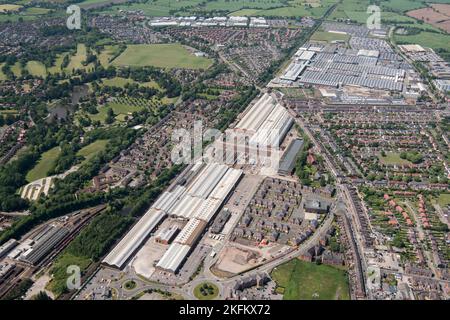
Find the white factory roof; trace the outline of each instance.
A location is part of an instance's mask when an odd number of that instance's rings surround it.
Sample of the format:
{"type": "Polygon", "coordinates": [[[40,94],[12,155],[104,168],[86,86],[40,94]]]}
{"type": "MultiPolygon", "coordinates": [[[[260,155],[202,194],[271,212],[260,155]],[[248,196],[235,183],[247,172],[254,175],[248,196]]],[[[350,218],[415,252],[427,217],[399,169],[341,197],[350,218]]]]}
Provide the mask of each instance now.
{"type": "Polygon", "coordinates": [[[157,262],[157,267],[174,272],[176,272],[186,257],[190,250],[189,246],[176,243],[172,243],[168,249],[158,263],[157,262]]]}
{"type": "Polygon", "coordinates": [[[119,267],[117,268],[122,268],[124,264],[129,258],[132,253],[138,248],[145,239],[153,230],[166,215],[166,213],[162,211],[150,208],[146,213],[133,227],[110,253],[106,257],[103,262],[109,265],[119,267]]]}
{"type": "MultiPolygon", "coordinates": [[[[284,73],[280,78],[280,79],[294,81],[299,77],[300,73],[304,70],[306,66],[306,62],[304,61],[300,61],[302,62],[293,62],[289,65],[284,73]]],[[[306,51],[309,52],[311,51],[306,51]]]]}
{"type": "Polygon", "coordinates": [[[194,197],[187,194],[183,196],[183,197],[174,207],[170,212],[170,215],[175,215],[175,216],[187,219],[191,218],[201,204],[204,199],[198,197],[194,197]]]}
{"type": "Polygon", "coordinates": [[[378,50],[374,50],[360,49],[357,54],[359,56],[377,57],[379,56],[379,52],[378,50]]]}
{"type": "Polygon", "coordinates": [[[263,122],[272,111],[275,106],[276,102],[269,94],[265,93],[248,111],[245,115],[239,122],[236,126],[236,128],[255,131],[260,127],[263,122]]]}
{"type": "Polygon", "coordinates": [[[215,199],[224,200],[233,188],[238,180],[242,174],[242,170],[234,169],[229,169],[218,184],[211,193],[209,197],[215,199]]]}
{"type": "Polygon", "coordinates": [[[285,135],[289,129],[293,122],[293,120],[285,108],[278,103],[277,105],[258,130],[252,137],[250,140],[250,145],[269,146],[278,146],[282,139],[285,135]]]}
{"type": "Polygon", "coordinates": [[[193,216],[198,219],[208,222],[211,220],[214,215],[218,210],[222,202],[222,200],[212,199],[213,198],[209,198],[207,199],[202,201],[201,205],[198,207],[193,216]]]}
{"type": "Polygon", "coordinates": [[[314,51],[310,51],[306,50],[308,51],[303,51],[298,57],[298,59],[303,60],[309,60],[313,58],[316,53],[314,51]]]}
{"type": "Polygon", "coordinates": [[[188,190],[188,195],[200,197],[206,199],[228,169],[228,166],[215,163],[211,163],[206,166],[198,175],[194,182],[190,186],[188,190]]]}
{"type": "Polygon", "coordinates": [[[170,210],[186,190],[185,187],[177,185],[174,190],[170,192],[168,191],[164,192],[152,206],[152,208],[153,208],[169,212],[170,210]]]}

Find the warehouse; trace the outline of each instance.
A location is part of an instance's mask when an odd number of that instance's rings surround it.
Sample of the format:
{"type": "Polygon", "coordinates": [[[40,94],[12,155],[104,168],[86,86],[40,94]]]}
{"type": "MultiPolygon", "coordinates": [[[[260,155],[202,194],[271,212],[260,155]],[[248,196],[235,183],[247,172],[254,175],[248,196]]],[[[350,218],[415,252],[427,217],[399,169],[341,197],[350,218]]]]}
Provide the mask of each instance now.
{"type": "Polygon", "coordinates": [[[191,246],[184,245],[177,243],[172,243],[161,259],[159,261],[156,266],[158,268],[174,273],[178,271],[182,264],[185,260],[191,249],[191,246]]]}
{"type": "Polygon", "coordinates": [[[133,227],[119,243],[106,257],[103,261],[105,264],[119,268],[123,267],[125,263],[163,219],[167,214],[163,211],[150,208],[147,212],[133,227]]]}
{"type": "Polygon", "coordinates": [[[278,172],[281,175],[290,175],[294,169],[295,166],[298,153],[300,152],[303,146],[303,140],[299,139],[295,139],[291,141],[291,142],[282,157],[280,161],[278,172]]]}

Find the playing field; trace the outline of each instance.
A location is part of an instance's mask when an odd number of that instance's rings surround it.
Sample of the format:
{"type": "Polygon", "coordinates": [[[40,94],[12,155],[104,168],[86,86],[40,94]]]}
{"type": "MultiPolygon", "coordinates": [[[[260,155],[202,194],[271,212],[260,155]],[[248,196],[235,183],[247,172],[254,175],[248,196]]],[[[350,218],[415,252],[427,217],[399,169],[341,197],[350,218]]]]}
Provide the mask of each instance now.
{"type": "Polygon", "coordinates": [[[197,69],[206,69],[212,64],[212,60],[204,57],[197,57],[183,46],[179,44],[152,44],[150,45],[141,44],[137,45],[129,45],[123,53],[112,62],[113,65],[120,66],[136,66],[140,67],[145,66],[153,66],[161,68],[174,68],[197,69]]]}
{"type": "Polygon", "coordinates": [[[95,141],[79,150],[77,153],[78,156],[81,156],[85,158],[81,164],[83,164],[87,162],[100,152],[104,150],[105,150],[107,144],[109,140],[101,140],[101,139],[95,141]]]}
{"type": "Polygon", "coordinates": [[[55,147],[47,151],[42,154],[40,159],[33,169],[28,172],[25,179],[29,182],[35,181],[35,180],[46,177],[49,171],[53,166],[61,151],[59,147],[55,147]]]}
{"type": "Polygon", "coordinates": [[[274,269],[271,275],[279,287],[276,291],[284,291],[283,295],[283,299],[288,300],[350,300],[348,280],[346,272],[334,267],[326,265],[318,265],[314,263],[306,262],[298,259],[294,259],[274,269]]]}
{"type": "Polygon", "coordinates": [[[443,193],[439,195],[438,202],[441,207],[446,207],[444,206],[450,205],[450,193],[443,193]]]}

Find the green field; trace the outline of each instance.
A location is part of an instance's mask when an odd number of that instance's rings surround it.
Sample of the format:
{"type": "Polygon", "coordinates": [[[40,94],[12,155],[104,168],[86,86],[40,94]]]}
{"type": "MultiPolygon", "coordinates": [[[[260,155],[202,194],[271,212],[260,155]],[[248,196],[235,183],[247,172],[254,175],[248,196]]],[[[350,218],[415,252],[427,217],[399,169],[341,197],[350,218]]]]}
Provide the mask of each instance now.
{"type": "Polygon", "coordinates": [[[348,279],[346,272],[334,267],[326,265],[318,265],[314,263],[306,262],[298,259],[294,259],[274,269],[271,275],[273,280],[277,283],[278,291],[284,292],[283,299],[288,300],[350,300],[348,279]]]}
{"type": "Polygon", "coordinates": [[[400,158],[400,154],[399,153],[391,152],[386,152],[386,156],[384,157],[381,156],[381,154],[378,155],[379,161],[386,165],[400,165],[409,164],[411,163],[407,160],[400,158]]]}
{"type": "Polygon", "coordinates": [[[21,63],[17,61],[11,68],[11,70],[16,77],[20,77],[22,73],[22,70],[21,63]]]}
{"type": "Polygon", "coordinates": [[[311,36],[311,40],[319,41],[323,41],[330,42],[338,40],[341,41],[348,41],[350,37],[346,34],[342,34],[330,32],[322,31],[317,31],[311,36]]]}
{"type": "Polygon", "coordinates": [[[5,74],[3,73],[2,69],[4,65],[4,63],[0,63],[0,81],[8,80],[7,79],[7,78],[5,74]]]}
{"type": "Polygon", "coordinates": [[[198,69],[206,69],[212,64],[212,60],[204,57],[197,57],[180,44],[153,44],[149,45],[143,44],[137,45],[128,45],[126,50],[112,62],[113,65],[120,66],[135,66],[139,67],[146,66],[153,66],[161,68],[175,68],[198,69]]]}
{"type": "Polygon", "coordinates": [[[46,177],[49,171],[53,166],[61,151],[59,147],[55,147],[47,151],[42,154],[40,159],[36,165],[26,174],[26,179],[29,183],[38,179],[46,177]]]}
{"type": "Polygon", "coordinates": [[[77,156],[82,156],[84,159],[82,163],[80,164],[83,164],[87,162],[100,152],[104,150],[105,150],[107,144],[109,140],[97,140],[84,147],[77,152],[77,156]]]}
{"type": "Polygon", "coordinates": [[[100,62],[103,67],[107,67],[110,63],[111,62],[110,59],[118,52],[119,48],[119,46],[113,45],[106,45],[102,51],[98,54],[97,55],[100,62]]]}

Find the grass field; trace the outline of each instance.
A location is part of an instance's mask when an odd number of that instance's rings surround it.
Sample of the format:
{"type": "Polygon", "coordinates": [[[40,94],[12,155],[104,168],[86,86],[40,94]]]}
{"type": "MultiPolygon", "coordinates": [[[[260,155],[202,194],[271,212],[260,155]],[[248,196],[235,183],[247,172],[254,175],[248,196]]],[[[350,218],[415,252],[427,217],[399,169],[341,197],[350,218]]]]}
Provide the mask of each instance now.
{"type": "Polygon", "coordinates": [[[107,116],[107,112],[110,107],[113,110],[116,120],[120,121],[124,121],[124,117],[131,114],[131,113],[139,111],[148,106],[148,101],[143,99],[138,99],[129,97],[117,98],[116,101],[107,103],[107,105],[103,106],[97,108],[98,112],[97,114],[88,114],[89,118],[94,121],[99,121],[102,123],[104,123],[107,116]]]}
{"type": "Polygon", "coordinates": [[[283,299],[288,300],[350,300],[349,290],[348,279],[345,271],[339,269],[328,265],[318,265],[314,263],[305,262],[298,259],[294,259],[274,269],[271,275],[283,292],[283,299]]]}
{"type": "Polygon", "coordinates": [[[442,207],[446,207],[444,206],[450,205],[450,194],[448,193],[444,193],[440,194],[438,200],[438,204],[442,207]]]}
{"type": "Polygon", "coordinates": [[[311,36],[311,40],[319,41],[323,41],[330,42],[338,40],[341,41],[348,41],[350,37],[346,34],[342,34],[330,32],[322,31],[317,31],[311,36]]]}
{"type": "Polygon", "coordinates": [[[86,60],[87,56],[87,49],[84,43],[78,43],[77,46],[77,50],[76,54],[72,56],[68,65],[66,69],[66,71],[72,72],[77,69],[84,70],[89,70],[93,69],[93,64],[90,64],[86,66],[85,66],[81,63],[86,60]]]}
{"type": "Polygon", "coordinates": [[[11,68],[11,70],[16,77],[20,77],[22,72],[22,68],[20,62],[17,61],[11,68]]]}
{"type": "Polygon", "coordinates": [[[103,67],[107,67],[110,63],[110,59],[118,52],[119,48],[119,46],[113,45],[106,45],[102,51],[97,55],[101,64],[103,67]]]}
{"type": "Polygon", "coordinates": [[[398,165],[409,164],[410,162],[404,159],[400,158],[400,154],[398,153],[390,152],[386,152],[386,156],[384,157],[382,157],[380,153],[378,156],[380,162],[386,165],[398,165]]]}
{"type": "Polygon", "coordinates": [[[0,13],[10,12],[17,11],[22,7],[21,5],[11,4],[0,4],[0,13]]]}
{"type": "Polygon", "coordinates": [[[32,169],[26,174],[26,179],[29,183],[38,179],[43,178],[47,176],[48,172],[53,166],[56,160],[60,153],[60,147],[55,147],[47,151],[42,154],[40,159],[33,169],[32,169]]]}
{"type": "Polygon", "coordinates": [[[204,57],[197,57],[180,44],[152,44],[150,45],[141,44],[137,45],[129,45],[123,53],[112,62],[113,65],[120,66],[152,66],[164,68],[206,69],[212,64],[212,60],[204,57]]]}
{"type": "Polygon", "coordinates": [[[47,75],[47,71],[45,66],[42,62],[36,61],[29,61],[26,66],[29,73],[34,76],[44,77],[47,75]]]}
{"type": "Polygon", "coordinates": [[[81,164],[82,165],[87,162],[100,152],[104,150],[105,150],[107,144],[109,140],[101,140],[101,139],[95,141],[79,150],[77,153],[77,156],[82,156],[84,159],[81,164]]]}

